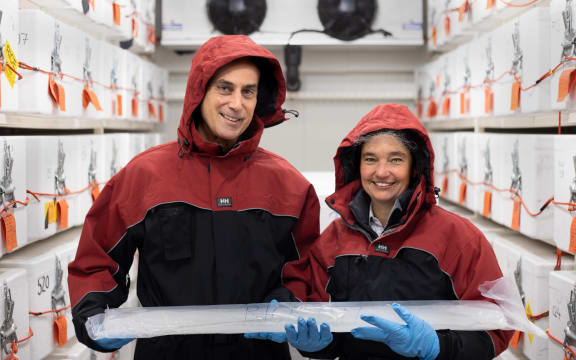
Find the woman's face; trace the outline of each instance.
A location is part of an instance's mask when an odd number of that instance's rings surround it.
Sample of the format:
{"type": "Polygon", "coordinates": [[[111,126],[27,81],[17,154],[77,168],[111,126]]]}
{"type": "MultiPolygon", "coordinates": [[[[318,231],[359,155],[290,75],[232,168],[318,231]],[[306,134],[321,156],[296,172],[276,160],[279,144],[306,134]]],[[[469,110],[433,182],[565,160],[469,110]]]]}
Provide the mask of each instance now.
{"type": "Polygon", "coordinates": [[[412,157],[408,148],[399,140],[395,136],[387,134],[372,136],[362,147],[360,162],[360,174],[362,185],[364,189],[370,197],[373,203],[382,206],[393,206],[394,202],[402,193],[408,189],[410,183],[412,168],[412,157]]]}

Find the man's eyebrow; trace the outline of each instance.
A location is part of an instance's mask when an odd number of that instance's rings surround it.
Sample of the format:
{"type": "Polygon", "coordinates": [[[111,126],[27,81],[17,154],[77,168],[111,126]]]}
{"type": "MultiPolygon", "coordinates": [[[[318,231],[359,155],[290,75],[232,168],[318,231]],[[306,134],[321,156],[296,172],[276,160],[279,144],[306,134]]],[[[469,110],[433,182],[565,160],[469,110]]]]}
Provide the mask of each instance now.
{"type": "Polygon", "coordinates": [[[234,83],[231,82],[224,79],[220,79],[216,81],[217,84],[230,86],[234,86],[234,83]]]}

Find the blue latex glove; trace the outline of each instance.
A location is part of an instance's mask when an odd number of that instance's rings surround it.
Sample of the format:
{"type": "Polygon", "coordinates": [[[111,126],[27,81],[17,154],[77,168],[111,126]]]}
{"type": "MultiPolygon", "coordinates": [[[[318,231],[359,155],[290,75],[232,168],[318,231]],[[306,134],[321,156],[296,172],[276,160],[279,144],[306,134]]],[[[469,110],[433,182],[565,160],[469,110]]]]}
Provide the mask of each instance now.
{"type": "Polygon", "coordinates": [[[134,340],[133,338],[108,338],[94,339],[94,333],[98,333],[102,325],[103,318],[104,318],[103,314],[99,314],[89,319],[89,320],[85,325],[89,336],[97,345],[104,349],[109,350],[115,350],[120,348],[125,345],[134,340]]]}
{"type": "Polygon", "coordinates": [[[286,336],[287,340],[293,347],[306,352],[315,352],[323,349],[329,345],[333,340],[333,336],[327,323],[322,323],[319,331],[315,318],[309,318],[307,321],[300,317],[298,320],[298,330],[297,332],[293,324],[285,324],[286,336]]]}
{"type": "Polygon", "coordinates": [[[395,303],[393,307],[394,310],[406,324],[401,324],[378,317],[369,315],[362,315],[361,319],[376,327],[360,327],[351,330],[351,334],[358,339],[377,341],[381,342],[385,344],[398,354],[407,357],[417,357],[424,360],[432,360],[436,358],[440,351],[439,340],[435,330],[427,323],[423,320],[415,316],[400,305],[395,303]]]}
{"type": "MultiPolygon", "coordinates": [[[[245,333],[243,337],[250,339],[266,340],[270,340],[278,343],[282,343],[286,342],[286,333],[282,332],[257,332],[255,333],[245,333]]],[[[274,299],[270,303],[270,307],[273,309],[278,306],[278,301],[274,299]]]]}
{"type": "Polygon", "coordinates": [[[118,349],[134,340],[135,339],[127,338],[104,338],[102,339],[94,340],[95,343],[102,348],[103,348],[107,350],[114,350],[118,349]]]}

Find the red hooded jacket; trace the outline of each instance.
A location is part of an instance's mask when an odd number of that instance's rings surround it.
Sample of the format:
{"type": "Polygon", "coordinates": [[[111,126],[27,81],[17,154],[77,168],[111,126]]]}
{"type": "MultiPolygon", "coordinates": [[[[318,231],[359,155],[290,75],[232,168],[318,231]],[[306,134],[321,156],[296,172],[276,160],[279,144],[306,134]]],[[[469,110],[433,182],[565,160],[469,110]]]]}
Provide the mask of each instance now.
{"type": "MultiPolygon", "coordinates": [[[[331,223],[311,249],[309,258],[294,262],[284,270],[285,283],[295,295],[308,301],[353,301],[454,300],[472,300],[483,299],[477,287],[487,280],[494,280],[502,276],[495,256],[490,245],[481,232],[467,220],[437,206],[433,181],[434,153],[426,131],[405,105],[379,105],[367,114],[342,141],[334,158],[336,174],[336,192],[325,200],[341,217],[331,223]],[[379,236],[370,229],[367,219],[370,200],[364,193],[358,176],[354,180],[346,179],[350,162],[343,161],[360,136],[382,129],[410,130],[420,137],[421,146],[426,148],[428,160],[423,174],[406,194],[398,223],[379,236]]],[[[507,347],[511,333],[503,331],[474,332],[438,331],[441,349],[438,359],[491,359],[507,347]]],[[[354,339],[350,334],[336,334],[333,343],[321,352],[307,355],[314,358],[367,359],[403,359],[384,344],[354,339]]]]}
{"type": "MultiPolygon", "coordinates": [[[[279,63],[271,53],[245,36],[221,36],[209,40],[194,56],[187,85],[183,111],[178,131],[178,141],[158,146],[139,155],[109,181],[86,217],[76,257],[69,267],[69,284],[75,330],[80,341],[97,350],[103,350],[86,335],[85,322],[89,316],[103,312],[106,307],[118,307],[126,300],[129,289],[128,271],[133,261],[135,250],[139,251],[137,294],[142,306],[165,306],[227,304],[265,302],[274,298],[283,301],[296,300],[280,281],[285,263],[307,253],[309,246],[318,236],[319,204],[313,188],[298,171],[282,158],[257,146],[264,128],[285,121],[282,105],[285,99],[285,82],[279,63]],[[205,141],[196,130],[194,113],[201,103],[210,79],[219,68],[243,56],[262,58],[270,66],[261,69],[258,97],[254,119],[237,144],[225,154],[218,145],[205,141]]],[[[287,345],[245,339],[240,335],[201,335],[197,336],[171,336],[138,340],[135,358],[142,359],[289,359],[287,345]]]]}

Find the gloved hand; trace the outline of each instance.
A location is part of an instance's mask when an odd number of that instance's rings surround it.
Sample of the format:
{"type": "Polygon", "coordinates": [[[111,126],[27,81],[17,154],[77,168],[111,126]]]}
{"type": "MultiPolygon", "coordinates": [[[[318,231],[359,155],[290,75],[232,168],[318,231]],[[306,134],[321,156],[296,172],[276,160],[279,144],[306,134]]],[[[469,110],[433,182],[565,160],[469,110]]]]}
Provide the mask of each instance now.
{"type": "Polygon", "coordinates": [[[306,352],[315,352],[323,349],[329,345],[333,340],[333,336],[327,323],[322,323],[319,331],[316,322],[315,318],[309,318],[307,321],[300,317],[298,320],[298,330],[297,332],[293,324],[285,324],[286,336],[287,340],[293,347],[306,352]]]}
{"type": "Polygon", "coordinates": [[[362,315],[361,319],[377,327],[360,327],[351,330],[351,334],[358,339],[377,341],[381,342],[385,344],[398,354],[407,357],[417,357],[423,360],[432,360],[436,358],[440,351],[439,340],[435,330],[427,323],[423,320],[417,317],[398,304],[393,304],[393,309],[407,324],[401,324],[378,317],[369,315],[362,315]]]}
{"type": "Polygon", "coordinates": [[[115,350],[120,348],[125,345],[134,340],[135,339],[129,338],[106,338],[94,339],[98,336],[95,335],[100,331],[104,317],[104,313],[93,316],[89,318],[85,325],[87,330],[88,336],[99,346],[104,349],[109,350],[115,350]]]}
{"type": "Polygon", "coordinates": [[[95,343],[102,348],[103,348],[107,350],[114,350],[118,349],[134,340],[135,339],[127,338],[104,338],[102,339],[94,340],[95,343]]]}
{"type": "MultiPolygon", "coordinates": [[[[243,337],[250,339],[266,340],[270,340],[278,343],[282,343],[286,342],[286,333],[282,332],[257,332],[255,333],[245,333],[243,337]]],[[[270,307],[273,309],[278,306],[278,301],[274,299],[270,303],[270,307]]]]}

